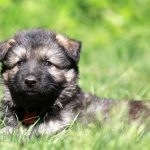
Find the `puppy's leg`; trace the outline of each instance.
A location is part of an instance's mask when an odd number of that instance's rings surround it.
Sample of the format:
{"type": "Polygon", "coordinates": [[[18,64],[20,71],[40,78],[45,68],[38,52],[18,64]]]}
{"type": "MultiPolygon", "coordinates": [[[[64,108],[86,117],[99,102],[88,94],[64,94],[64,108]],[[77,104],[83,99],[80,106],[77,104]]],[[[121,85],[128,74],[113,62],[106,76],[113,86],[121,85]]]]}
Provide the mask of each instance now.
{"type": "Polygon", "coordinates": [[[135,120],[139,118],[141,118],[146,119],[150,117],[150,105],[149,101],[130,101],[129,104],[129,109],[130,107],[129,114],[130,120],[135,120]]]}
{"type": "Polygon", "coordinates": [[[68,127],[69,127],[70,124],[75,121],[78,115],[74,113],[70,110],[62,110],[60,113],[60,117],[59,115],[57,119],[55,118],[51,119],[53,118],[46,120],[48,121],[42,121],[44,122],[36,126],[33,130],[32,134],[35,135],[42,135],[53,134],[58,132],[68,127]]]}
{"type": "Polygon", "coordinates": [[[1,111],[1,116],[0,116],[2,121],[4,122],[5,127],[0,130],[0,134],[12,134],[14,130],[14,129],[17,125],[17,118],[14,111],[12,105],[11,107],[10,101],[2,101],[1,104],[0,113],[1,111]]]}
{"type": "Polygon", "coordinates": [[[50,121],[46,123],[46,122],[43,123],[36,127],[35,128],[33,132],[31,133],[34,135],[50,135],[62,130],[70,124],[68,124],[64,123],[58,120],[54,121],[50,121]]]}

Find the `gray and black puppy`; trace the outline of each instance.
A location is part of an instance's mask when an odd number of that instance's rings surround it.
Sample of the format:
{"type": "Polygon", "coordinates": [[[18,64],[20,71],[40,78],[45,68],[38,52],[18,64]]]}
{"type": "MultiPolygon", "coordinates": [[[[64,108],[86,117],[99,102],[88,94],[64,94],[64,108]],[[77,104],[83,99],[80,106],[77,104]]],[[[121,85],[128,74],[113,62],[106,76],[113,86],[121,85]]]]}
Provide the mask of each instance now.
{"type": "MultiPolygon", "coordinates": [[[[54,133],[68,126],[76,118],[84,122],[88,122],[95,119],[96,114],[102,115],[105,120],[108,116],[111,107],[118,103],[105,99],[101,99],[95,96],[82,92],[77,83],[79,75],[78,67],[79,55],[80,57],[81,42],[69,38],[61,34],[41,29],[35,29],[19,32],[10,39],[0,43],[0,60],[2,63],[2,68],[1,72],[4,90],[4,97],[1,102],[1,115],[5,122],[5,129],[11,133],[21,123],[24,127],[28,127],[36,122],[33,130],[38,134],[47,134],[54,133]]],[[[129,107],[129,116],[136,119],[142,111],[148,117],[150,114],[150,106],[148,102],[133,101],[124,103],[129,107]]]]}

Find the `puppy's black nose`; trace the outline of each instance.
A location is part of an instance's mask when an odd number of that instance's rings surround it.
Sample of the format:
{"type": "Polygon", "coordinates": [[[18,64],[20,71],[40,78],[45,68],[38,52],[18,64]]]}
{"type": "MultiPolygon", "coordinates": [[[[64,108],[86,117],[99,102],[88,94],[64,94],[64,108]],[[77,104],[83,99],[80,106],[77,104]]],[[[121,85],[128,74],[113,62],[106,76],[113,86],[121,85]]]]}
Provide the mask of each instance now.
{"type": "Polygon", "coordinates": [[[35,86],[37,82],[37,80],[35,76],[31,75],[30,75],[26,77],[24,81],[24,82],[26,85],[27,86],[31,88],[35,86]]]}

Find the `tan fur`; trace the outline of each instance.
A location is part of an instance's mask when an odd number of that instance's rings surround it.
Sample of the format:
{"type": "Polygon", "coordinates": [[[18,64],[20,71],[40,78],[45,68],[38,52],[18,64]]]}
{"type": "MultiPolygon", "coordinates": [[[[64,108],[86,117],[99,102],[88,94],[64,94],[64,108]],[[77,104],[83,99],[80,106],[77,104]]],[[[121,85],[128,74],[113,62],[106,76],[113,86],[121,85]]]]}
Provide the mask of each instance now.
{"type": "Polygon", "coordinates": [[[8,72],[8,77],[10,77],[10,78],[16,74],[19,69],[18,70],[18,66],[16,66],[12,68],[11,71],[8,72]]]}
{"type": "Polygon", "coordinates": [[[48,70],[50,74],[54,77],[55,81],[60,82],[64,81],[65,77],[63,71],[60,70],[54,66],[51,66],[51,68],[50,66],[48,70]]]}
{"type": "Polygon", "coordinates": [[[70,69],[72,70],[66,70],[64,71],[65,77],[68,82],[70,82],[74,80],[75,80],[76,76],[76,74],[74,70],[75,69],[70,69]]]}
{"type": "Polygon", "coordinates": [[[27,58],[29,54],[28,54],[27,50],[23,47],[17,47],[17,48],[9,53],[9,55],[8,59],[4,61],[4,65],[5,64],[11,67],[12,66],[13,66],[20,60],[27,58]]]}

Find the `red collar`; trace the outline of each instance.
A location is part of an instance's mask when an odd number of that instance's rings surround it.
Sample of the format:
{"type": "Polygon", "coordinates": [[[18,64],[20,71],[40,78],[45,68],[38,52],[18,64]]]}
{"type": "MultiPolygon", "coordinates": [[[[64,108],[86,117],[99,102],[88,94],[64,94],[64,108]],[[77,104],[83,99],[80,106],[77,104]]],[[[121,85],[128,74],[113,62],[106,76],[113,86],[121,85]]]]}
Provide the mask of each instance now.
{"type": "Polygon", "coordinates": [[[37,121],[38,117],[36,114],[36,112],[25,112],[22,123],[24,125],[29,125],[33,124],[37,121]]]}

